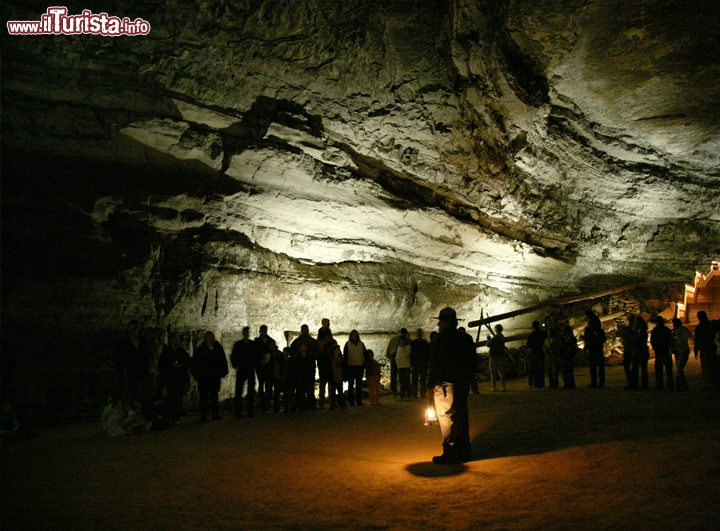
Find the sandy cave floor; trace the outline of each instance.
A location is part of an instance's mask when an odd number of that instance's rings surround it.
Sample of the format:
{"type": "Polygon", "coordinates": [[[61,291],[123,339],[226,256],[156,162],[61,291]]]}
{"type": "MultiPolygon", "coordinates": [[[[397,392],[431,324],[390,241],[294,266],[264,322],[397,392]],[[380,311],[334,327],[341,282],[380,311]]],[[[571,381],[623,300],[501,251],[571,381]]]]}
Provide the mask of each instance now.
{"type": "Polygon", "coordinates": [[[507,393],[488,392],[489,384],[481,384],[481,394],[469,396],[474,462],[456,466],[433,465],[429,460],[440,451],[439,428],[423,426],[421,402],[397,402],[385,396],[382,406],[236,419],[227,411],[222,420],[201,424],[197,415],[184,417],[181,425],[170,430],[115,439],[101,436],[98,424],[83,424],[42,430],[36,439],[4,446],[0,454],[2,529],[152,530],[244,530],[267,529],[326,530],[334,529],[377,530],[665,529],[720,529],[720,394],[701,391],[698,361],[691,360],[687,370],[691,390],[687,393],[623,391],[624,375],[621,367],[609,367],[606,389],[587,389],[587,368],[576,369],[578,390],[526,390],[523,379],[510,380],[507,393]]]}

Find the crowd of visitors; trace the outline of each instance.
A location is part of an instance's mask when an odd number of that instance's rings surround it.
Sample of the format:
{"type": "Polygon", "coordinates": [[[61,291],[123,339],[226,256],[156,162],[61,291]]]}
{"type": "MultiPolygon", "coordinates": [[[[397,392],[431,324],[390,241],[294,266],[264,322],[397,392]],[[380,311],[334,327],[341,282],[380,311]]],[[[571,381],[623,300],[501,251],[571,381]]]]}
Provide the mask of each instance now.
{"type": "MultiPolygon", "coordinates": [[[[332,410],[365,405],[362,383],[366,378],[370,405],[380,404],[380,381],[382,370],[372,351],[365,346],[357,330],[353,330],[342,347],[335,338],[328,319],[323,319],[321,327],[314,338],[306,324],[288,347],[281,349],[263,324],[257,337],[251,340],[249,327],[243,327],[242,338],[233,345],[229,359],[236,376],[235,383],[234,412],[236,418],[256,416],[256,403],[262,415],[324,409],[327,403],[332,410]]],[[[190,373],[196,380],[201,421],[220,418],[219,393],[222,379],[229,373],[228,357],[212,331],[208,331],[192,356],[180,343],[180,334],[172,331],[158,359],[156,393],[151,393],[150,358],[148,346],[139,333],[139,323],[133,319],[114,353],[114,360],[120,384],[118,393],[110,394],[102,416],[103,427],[110,436],[170,427],[180,420],[185,395],[190,387],[190,373]]],[[[535,321],[526,342],[525,366],[529,389],[545,389],[546,375],[549,389],[558,388],[561,375],[564,389],[576,389],[574,371],[578,342],[569,325],[535,321]]],[[[390,392],[398,400],[412,400],[438,393],[437,375],[432,373],[432,361],[442,350],[438,345],[438,332],[432,331],[429,343],[418,328],[413,340],[405,327],[388,342],[385,354],[390,364],[390,392]]],[[[653,321],[655,326],[649,335],[649,341],[655,354],[655,389],[688,391],[684,368],[691,354],[689,342],[694,336],[677,318],[672,320],[672,331],[659,315],[653,321]]],[[[648,327],[643,317],[630,315],[628,325],[618,331],[624,348],[624,367],[627,380],[626,390],[647,389],[649,385],[648,364],[648,327]]],[[[718,351],[720,345],[720,328],[717,321],[709,321],[705,312],[699,312],[694,354],[701,362],[703,379],[707,389],[720,390],[718,351]]],[[[605,386],[604,347],[606,338],[600,318],[591,311],[587,311],[587,324],[581,336],[590,371],[590,388],[601,388],[605,386]]],[[[506,390],[506,360],[508,356],[502,325],[498,324],[487,338],[490,391],[506,390]]],[[[463,328],[453,327],[454,341],[472,344],[472,339],[463,328]]],[[[464,369],[469,374],[468,385],[472,386],[478,358],[475,354],[464,369]]]]}

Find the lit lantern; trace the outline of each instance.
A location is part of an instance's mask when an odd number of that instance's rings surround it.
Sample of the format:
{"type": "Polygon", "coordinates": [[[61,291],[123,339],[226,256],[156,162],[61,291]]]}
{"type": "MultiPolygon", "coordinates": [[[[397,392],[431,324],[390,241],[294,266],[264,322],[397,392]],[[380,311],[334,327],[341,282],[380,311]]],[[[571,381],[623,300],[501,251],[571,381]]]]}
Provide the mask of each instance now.
{"type": "Polygon", "coordinates": [[[437,425],[438,421],[437,416],[433,407],[428,407],[425,412],[425,419],[424,426],[437,425]]]}

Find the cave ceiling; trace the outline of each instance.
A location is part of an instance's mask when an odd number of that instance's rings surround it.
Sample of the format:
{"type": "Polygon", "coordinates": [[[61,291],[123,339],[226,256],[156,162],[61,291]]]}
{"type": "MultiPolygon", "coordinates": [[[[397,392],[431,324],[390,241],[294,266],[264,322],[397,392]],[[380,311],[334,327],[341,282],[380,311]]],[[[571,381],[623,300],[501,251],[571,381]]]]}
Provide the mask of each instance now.
{"type": "MultiPolygon", "coordinates": [[[[586,278],[682,280],[720,254],[720,20],[714,1],[501,0],[393,1],[265,0],[68,2],[70,15],[86,9],[150,21],[149,36],[2,36],[3,253],[34,259],[24,247],[42,245],[51,265],[57,254],[74,253],[70,275],[116,274],[132,270],[151,278],[158,243],[173,239],[178,258],[171,274],[190,283],[209,270],[241,274],[252,271],[289,281],[300,276],[337,282],[346,277],[383,278],[383,271],[440,278],[460,286],[520,287],[550,293],[577,290],[586,278]],[[146,251],[133,249],[127,235],[136,235],[146,251]],[[75,240],[56,244],[59,233],[75,240]]],[[[8,1],[1,6],[4,20],[38,20],[48,6],[37,1],[8,1]]],[[[5,271],[24,275],[27,270],[4,256],[5,271]]]]}

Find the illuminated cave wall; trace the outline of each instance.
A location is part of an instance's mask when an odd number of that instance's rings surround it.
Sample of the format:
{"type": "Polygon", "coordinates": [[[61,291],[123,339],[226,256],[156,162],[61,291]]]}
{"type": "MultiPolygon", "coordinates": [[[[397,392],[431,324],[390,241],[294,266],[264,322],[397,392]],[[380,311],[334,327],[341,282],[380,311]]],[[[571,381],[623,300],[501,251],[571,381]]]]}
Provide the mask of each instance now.
{"type": "MultiPolygon", "coordinates": [[[[191,335],[212,328],[228,350],[244,324],[267,324],[276,339],[306,322],[315,331],[322,316],[331,318],[334,330],[371,332],[375,348],[401,326],[431,327],[440,308],[452,304],[464,318],[477,318],[481,309],[494,314],[558,295],[615,286],[637,280],[684,281],[720,253],[720,202],[717,10],[706,2],[666,2],[662,10],[643,0],[612,4],[595,0],[560,2],[477,0],[388,2],[279,0],[136,3],[69,2],[70,14],[88,9],[148,20],[153,28],[149,37],[50,36],[19,37],[2,34],[2,351],[12,353],[15,380],[32,402],[70,402],[98,383],[110,369],[109,350],[128,319],[140,318],[145,333],[159,344],[168,325],[191,335]]],[[[37,20],[48,6],[35,1],[8,1],[2,4],[3,20],[37,20]]],[[[511,324],[525,328],[529,316],[511,324]]]]}

